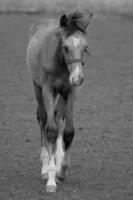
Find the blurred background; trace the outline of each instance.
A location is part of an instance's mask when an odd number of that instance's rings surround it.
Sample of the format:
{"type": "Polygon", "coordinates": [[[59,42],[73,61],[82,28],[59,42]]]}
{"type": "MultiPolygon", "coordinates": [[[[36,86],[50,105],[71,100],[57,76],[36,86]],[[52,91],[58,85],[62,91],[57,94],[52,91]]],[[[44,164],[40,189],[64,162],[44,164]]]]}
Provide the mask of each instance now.
{"type": "Polygon", "coordinates": [[[73,9],[80,7],[87,9],[87,8],[99,12],[111,12],[121,14],[132,14],[133,8],[133,0],[79,0],[81,1],[75,0],[0,0],[0,11],[3,12],[43,12],[41,11],[56,13],[57,11],[57,13],[68,10],[73,9]]]}

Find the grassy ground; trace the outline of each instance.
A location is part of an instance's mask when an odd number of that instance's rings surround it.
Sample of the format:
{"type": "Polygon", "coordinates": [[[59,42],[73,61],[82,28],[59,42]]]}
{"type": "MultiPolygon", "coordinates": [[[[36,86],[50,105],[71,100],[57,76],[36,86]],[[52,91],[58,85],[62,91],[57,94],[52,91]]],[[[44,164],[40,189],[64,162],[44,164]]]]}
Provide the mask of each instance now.
{"type": "Polygon", "coordinates": [[[0,20],[0,107],[1,114],[0,117],[0,199],[5,200],[50,200],[54,199],[61,200],[133,200],[133,66],[133,58],[132,54],[133,50],[133,31],[132,20],[128,20],[120,17],[95,17],[92,22],[88,38],[89,44],[89,50],[93,53],[91,57],[86,58],[86,65],[84,69],[84,73],[86,81],[83,86],[79,88],[75,112],[75,121],[76,135],[73,143],[71,155],[71,164],[68,177],[64,183],[60,185],[56,194],[47,194],[45,191],[45,184],[40,177],[40,163],[39,159],[40,149],[40,136],[35,114],[36,112],[36,105],[31,81],[27,71],[25,61],[26,49],[28,41],[28,31],[30,26],[39,16],[17,15],[1,15],[0,20]]]}

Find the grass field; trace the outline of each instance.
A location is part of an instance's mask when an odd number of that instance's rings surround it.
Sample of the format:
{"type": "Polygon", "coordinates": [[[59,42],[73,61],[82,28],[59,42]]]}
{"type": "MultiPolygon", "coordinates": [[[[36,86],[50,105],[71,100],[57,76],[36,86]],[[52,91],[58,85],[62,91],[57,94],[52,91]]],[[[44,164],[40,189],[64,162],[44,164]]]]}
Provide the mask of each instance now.
{"type": "Polygon", "coordinates": [[[0,200],[51,200],[55,199],[60,200],[133,200],[133,25],[133,21],[122,17],[110,16],[95,16],[92,21],[88,34],[89,49],[92,55],[86,58],[86,65],[84,69],[85,82],[83,86],[79,88],[77,96],[77,102],[75,108],[75,125],[76,133],[71,152],[71,164],[68,177],[62,185],[60,185],[56,194],[47,194],[45,191],[45,182],[41,180],[40,173],[41,166],[39,161],[40,147],[40,139],[39,128],[36,119],[36,104],[33,91],[32,83],[25,64],[26,50],[28,42],[28,34],[29,28],[33,22],[37,20],[40,16],[18,15],[0,15],[0,109],[1,113],[0,118],[0,200]]]}

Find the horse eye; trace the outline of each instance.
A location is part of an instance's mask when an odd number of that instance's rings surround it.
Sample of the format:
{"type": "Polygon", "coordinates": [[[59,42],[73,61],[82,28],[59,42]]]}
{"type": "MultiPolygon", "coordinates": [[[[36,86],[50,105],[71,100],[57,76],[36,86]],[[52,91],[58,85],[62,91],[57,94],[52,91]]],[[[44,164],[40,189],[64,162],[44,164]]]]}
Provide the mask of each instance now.
{"type": "Polygon", "coordinates": [[[68,55],[69,51],[69,48],[66,46],[63,47],[63,48],[66,54],[67,53],[68,55]]]}

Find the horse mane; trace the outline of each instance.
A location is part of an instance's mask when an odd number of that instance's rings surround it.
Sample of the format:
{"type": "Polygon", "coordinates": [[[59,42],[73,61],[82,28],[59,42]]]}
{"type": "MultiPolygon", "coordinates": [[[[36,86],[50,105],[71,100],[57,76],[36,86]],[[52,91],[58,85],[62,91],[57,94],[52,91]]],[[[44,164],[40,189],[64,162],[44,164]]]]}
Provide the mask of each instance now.
{"type": "MultiPolygon", "coordinates": [[[[80,31],[85,34],[86,32],[82,25],[82,21],[84,17],[84,13],[83,13],[79,11],[74,11],[70,13],[67,16],[67,24],[65,28],[64,29],[66,33],[67,37],[68,36],[78,31],[80,31]]],[[[33,24],[30,29],[29,34],[29,38],[31,38],[37,31],[40,27],[45,25],[45,21],[43,19],[41,20],[40,20],[33,24]]],[[[60,32],[61,31],[60,27],[56,28],[59,30],[56,32],[60,32]]]]}
{"type": "Polygon", "coordinates": [[[78,11],[73,11],[75,12],[71,12],[67,17],[67,25],[65,29],[65,30],[68,36],[76,32],[76,31],[80,31],[85,34],[85,30],[83,28],[81,24],[81,20],[82,20],[84,16],[83,13],[82,13],[78,11]]]}

